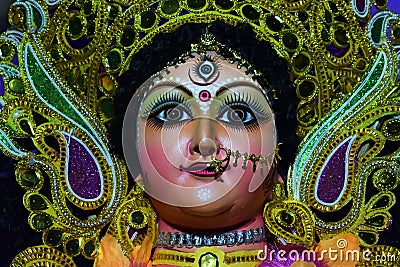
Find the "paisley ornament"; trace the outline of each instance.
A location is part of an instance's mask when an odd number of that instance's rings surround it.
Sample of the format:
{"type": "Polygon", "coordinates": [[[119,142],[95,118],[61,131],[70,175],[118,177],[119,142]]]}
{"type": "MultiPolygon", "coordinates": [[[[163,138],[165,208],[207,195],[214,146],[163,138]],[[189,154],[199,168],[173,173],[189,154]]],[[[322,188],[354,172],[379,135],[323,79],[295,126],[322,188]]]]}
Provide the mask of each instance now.
{"type": "MultiPolygon", "coordinates": [[[[281,57],[288,62],[300,101],[297,106],[298,136],[304,138],[295,161],[289,172],[287,186],[288,198],[278,189],[275,200],[265,207],[264,216],[271,232],[281,238],[307,246],[311,245],[316,231],[322,237],[346,231],[357,233],[363,244],[375,252],[388,251],[399,254],[399,250],[375,245],[382,230],[390,225],[391,217],[389,210],[396,200],[389,190],[395,190],[399,183],[399,149],[389,145],[399,141],[398,62],[400,51],[398,33],[399,15],[385,8],[387,1],[374,1],[377,11],[372,9],[372,0],[299,1],[173,0],[157,1],[111,0],[107,1],[83,0],[72,1],[62,0],[18,0],[12,4],[9,16],[10,29],[0,36],[0,147],[5,154],[17,160],[16,180],[27,193],[23,202],[30,213],[29,222],[32,228],[43,233],[44,246],[30,247],[16,256],[11,266],[28,266],[34,264],[58,266],[76,266],[70,255],[82,255],[91,260],[97,252],[98,236],[110,224],[108,231],[115,235],[129,257],[134,245],[139,245],[145,235],[156,237],[156,215],[147,199],[135,189],[127,195],[127,176],[124,164],[113,152],[106,130],[115,113],[112,106],[120,75],[126,70],[137,53],[159,34],[167,33],[188,22],[209,23],[219,20],[229,24],[248,23],[261,41],[269,42],[281,57]],[[328,213],[341,208],[342,204],[349,208],[348,214],[339,222],[326,221],[311,212],[316,210],[328,213]],[[334,176],[333,165],[340,166],[335,188],[330,188],[331,197],[322,194],[329,184],[325,178],[334,176]],[[34,147],[22,146],[18,139],[21,135],[28,139],[34,147]],[[55,146],[44,145],[46,136],[55,139],[55,146]],[[372,185],[374,196],[366,194],[367,183],[372,185]],[[89,216],[81,218],[74,213],[77,208],[89,216]],[[292,227],[296,230],[288,233],[286,227],[292,227]]],[[[200,62],[193,71],[203,83],[208,83],[218,75],[218,65],[208,59],[200,62]]],[[[206,254],[201,263],[215,265],[212,255],[206,254]]],[[[242,164],[234,154],[234,165],[242,164]]]]}
{"type": "Polygon", "coordinates": [[[350,149],[354,141],[355,136],[350,136],[337,146],[328,157],[323,166],[320,172],[316,182],[315,194],[316,200],[325,205],[331,206],[337,203],[342,196],[346,188],[348,176],[348,170],[350,149]]]}
{"type": "Polygon", "coordinates": [[[66,163],[65,167],[66,179],[67,184],[74,196],[85,201],[90,201],[97,200],[103,193],[103,183],[102,172],[98,162],[93,154],[85,144],[74,136],[63,132],[64,137],[68,140],[66,151],[66,163]]]}
{"type": "Polygon", "coordinates": [[[302,245],[309,247],[314,244],[315,229],[314,227],[315,223],[313,214],[306,204],[298,201],[290,200],[278,200],[270,202],[265,205],[263,214],[266,224],[266,225],[270,232],[277,236],[282,237],[287,242],[302,245]],[[292,231],[288,232],[286,227],[291,227],[292,231]],[[292,226],[296,224],[296,228],[292,226]]]}
{"type": "Polygon", "coordinates": [[[74,262],[71,257],[61,252],[57,249],[44,246],[36,246],[34,247],[30,247],[25,250],[20,252],[13,260],[10,267],[26,266],[30,266],[27,265],[34,261],[37,265],[47,265],[51,264],[51,266],[60,267],[66,266],[70,267],[74,267],[76,266],[74,262]]]}

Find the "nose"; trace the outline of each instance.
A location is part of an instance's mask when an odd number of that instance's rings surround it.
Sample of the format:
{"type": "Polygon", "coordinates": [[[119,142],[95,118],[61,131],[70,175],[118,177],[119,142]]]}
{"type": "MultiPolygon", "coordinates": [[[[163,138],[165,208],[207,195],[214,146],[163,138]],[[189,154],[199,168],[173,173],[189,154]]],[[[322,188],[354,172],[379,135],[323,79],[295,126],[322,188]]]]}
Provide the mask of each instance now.
{"type": "Polygon", "coordinates": [[[198,146],[195,147],[197,153],[199,153],[204,157],[211,156],[215,154],[217,150],[217,146],[215,142],[211,139],[206,137],[201,140],[198,146]]]}
{"type": "Polygon", "coordinates": [[[198,118],[193,121],[194,127],[192,130],[193,136],[190,142],[189,147],[189,151],[192,155],[196,154],[200,154],[202,157],[206,157],[216,155],[218,152],[218,143],[216,133],[217,122],[207,118],[198,118]]]}

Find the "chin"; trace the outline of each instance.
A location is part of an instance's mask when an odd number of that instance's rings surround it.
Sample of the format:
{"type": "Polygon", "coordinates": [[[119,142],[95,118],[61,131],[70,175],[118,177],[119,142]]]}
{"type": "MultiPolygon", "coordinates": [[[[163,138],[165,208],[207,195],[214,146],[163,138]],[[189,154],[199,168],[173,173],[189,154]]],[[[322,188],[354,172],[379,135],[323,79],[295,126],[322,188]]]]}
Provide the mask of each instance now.
{"type": "Polygon", "coordinates": [[[228,200],[223,198],[211,203],[203,206],[193,207],[178,207],[169,205],[154,199],[151,200],[160,217],[169,224],[176,227],[177,229],[188,230],[209,230],[218,231],[219,229],[223,231],[236,228],[237,227],[245,224],[252,220],[258,215],[262,214],[262,212],[264,201],[255,201],[250,203],[237,203],[233,200],[227,201],[228,200]]]}
{"type": "Polygon", "coordinates": [[[234,206],[233,204],[225,205],[221,205],[215,204],[215,202],[202,206],[194,207],[179,207],[179,208],[183,214],[182,214],[184,217],[184,214],[200,217],[211,218],[221,216],[225,216],[231,213],[231,209],[232,210],[234,206]]]}

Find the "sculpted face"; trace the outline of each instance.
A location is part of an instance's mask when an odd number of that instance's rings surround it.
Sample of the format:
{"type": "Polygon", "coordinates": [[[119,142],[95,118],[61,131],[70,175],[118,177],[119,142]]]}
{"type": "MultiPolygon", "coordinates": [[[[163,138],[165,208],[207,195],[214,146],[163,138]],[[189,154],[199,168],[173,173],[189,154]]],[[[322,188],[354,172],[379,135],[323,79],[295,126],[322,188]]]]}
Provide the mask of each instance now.
{"type": "Polygon", "coordinates": [[[185,63],[166,69],[153,78],[150,86],[145,85],[139,90],[144,96],[136,119],[128,110],[123,124],[132,124],[136,121],[137,137],[129,136],[124,129],[124,143],[135,143],[142,175],[136,180],[142,185],[152,201],[161,218],[175,225],[195,229],[215,228],[216,224],[222,228],[241,223],[261,213],[263,204],[269,196],[269,189],[262,186],[271,166],[276,146],[276,138],[274,116],[261,87],[242,69],[211,52],[206,56],[198,56],[187,59],[185,63]],[[209,166],[215,160],[222,160],[223,171],[219,172],[209,166]],[[253,160],[261,155],[261,161],[253,160]],[[229,157],[228,150],[232,152],[229,157]]]}

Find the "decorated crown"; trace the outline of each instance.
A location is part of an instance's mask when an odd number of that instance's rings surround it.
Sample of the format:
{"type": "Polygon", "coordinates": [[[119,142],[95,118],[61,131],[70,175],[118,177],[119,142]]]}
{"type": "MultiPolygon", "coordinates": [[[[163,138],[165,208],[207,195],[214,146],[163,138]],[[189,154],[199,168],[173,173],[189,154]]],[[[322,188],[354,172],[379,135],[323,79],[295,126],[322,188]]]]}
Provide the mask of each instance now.
{"type": "Polygon", "coordinates": [[[245,23],[250,25],[259,39],[270,43],[277,53],[288,62],[299,101],[297,108],[298,134],[303,140],[287,181],[287,195],[277,192],[283,201],[266,204],[264,215],[269,231],[289,242],[312,246],[316,235],[322,238],[350,231],[359,237],[363,246],[378,250],[398,251],[394,248],[377,245],[379,233],[389,227],[392,217],[388,210],[396,203],[393,191],[399,184],[400,101],[397,81],[400,34],[399,15],[387,9],[381,2],[332,0],[328,1],[299,0],[295,1],[183,0],[144,1],[121,0],[28,0],[13,2],[9,14],[10,29],[0,36],[0,147],[4,154],[18,161],[15,170],[17,183],[26,191],[22,202],[30,213],[28,220],[30,227],[43,234],[43,245],[28,248],[15,256],[12,266],[26,266],[35,262],[49,262],[74,267],[73,256],[82,255],[90,260],[96,258],[101,231],[109,227],[109,232],[116,236],[127,254],[148,235],[155,241],[157,229],[155,215],[149,202],[136,187],[127,193],[127,173],[124,162],[113,153],[107,132],[108,122],[114,117],[113,101],[118,85],[118,78],[128,67],[134,55],[153,40],[154,36],[172,31],[183,24],[191,22],[209,23],[219,19],[229,24],[245,23]],[[132,243],[126,232],[126,225],[138,230],[138,237],[132,243]],[[333,221],[325,214],[344,215],[333,221]],[[85,217],[75,215],[75,209],[81,210],[85,217]],[[373,188],[373,195],[366,194],[367,188],[373,188]],[[287,232],[288,227],[295,230],[287,232]]]}

